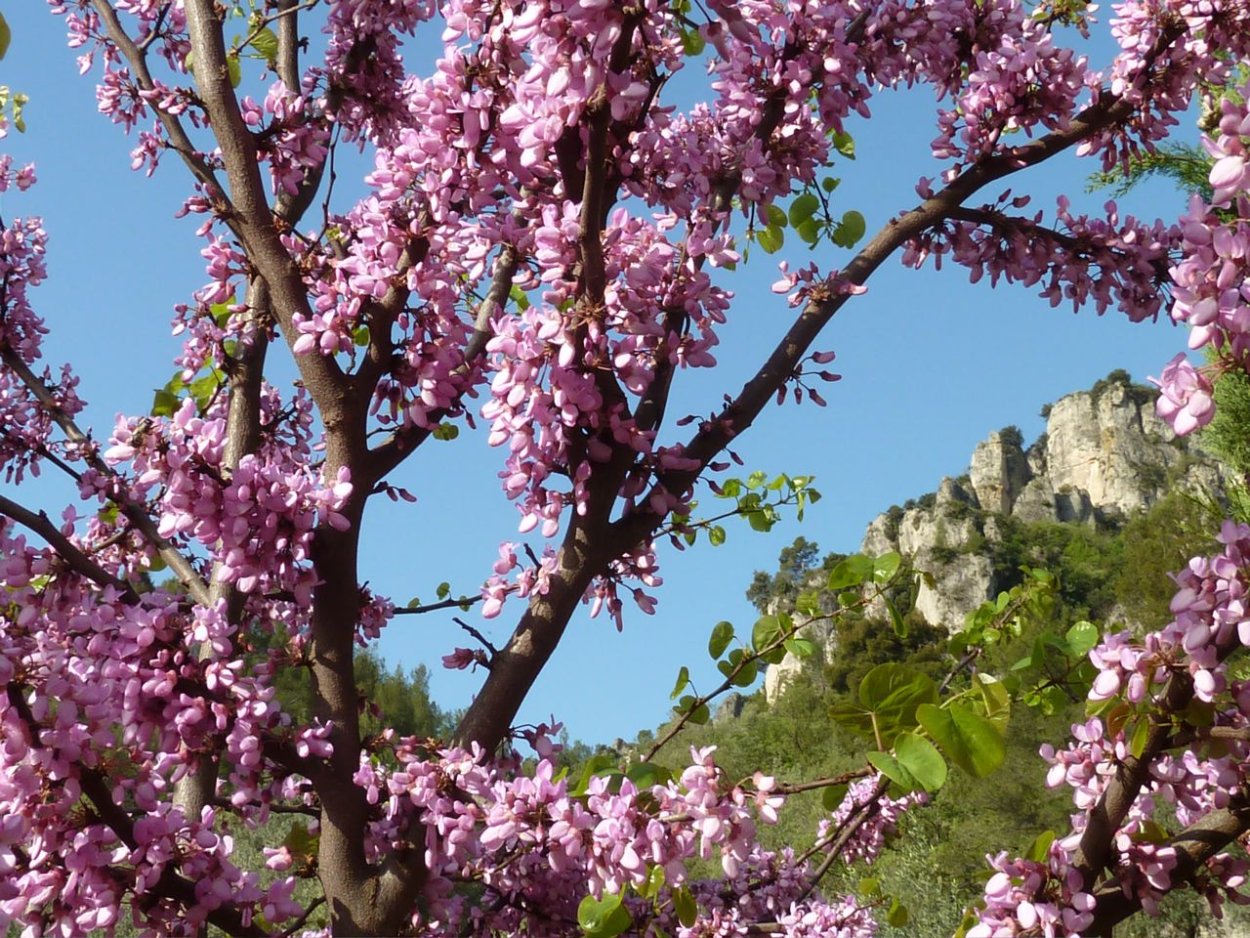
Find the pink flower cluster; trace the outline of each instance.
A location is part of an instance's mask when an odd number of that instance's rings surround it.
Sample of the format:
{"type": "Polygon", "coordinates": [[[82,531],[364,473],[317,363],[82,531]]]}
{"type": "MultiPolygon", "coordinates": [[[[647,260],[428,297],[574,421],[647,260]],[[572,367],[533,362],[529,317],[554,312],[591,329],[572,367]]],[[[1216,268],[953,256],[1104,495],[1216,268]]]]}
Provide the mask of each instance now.
{"type": "MultiPolygon", "coordinates": [[[[260,910],[277,922],[301,911],[292,899],[295,880],[288,877],[263,886],[255,872],[243,872],[232,861],[233,844],[212,807],[190,819],[168,799],[173,784],[205,753],[226,750],[231,768],[223,788],[235,805],[259,806],[273,763],[261,758],[268,740],[289,731],[269,689],[232,659],[232,633],[221,608],[201,607],[189,616],[178,599],[158,589],[136,600],[111,589],[99,589],[63,572],[49,550],[35,550],[0,518],[0,587],[9,600],[0,614],[0,720],[0,928],[15,922],[74,936],[113,926],[130,896],[137,923],[149,933],[186,934],[224,904],[239,909],[244,922],[260,910]],[[203,659],[186,651],[192,636],[213,653],[203,659]],[[169,892],[171,877],[186,885],[180,899],[169,892]]],[[[299,737],[318,736],[315,726],[299,737]]]]}
{"type": "MultiPolygon", "coordinates": [[[[1225,661],[1235,649],[1250,646],[1250,611],[1247,607],[1250,561],[1250,526],[1226,522],[1221,532],[1222,553],[1209,558],[1194,558],[1175,578],[1178,590],[1170,606],[1175,619],[1162,629],[1136,641],[1128,632],[1109,635],[1088,654],[1098,671],[1088,697],[1095,703],[1121,700],[1146,715],[1150,705],[1160,703],[1176,680],[1186,681],[1194,699],[1212,705],[1216,727],[1250,727],[1250,685],[1230,678],[1225,661]]],[[[1046,865],[999,855],[991,863],[998,871],[986,887],[986,905],[976,935],[1021,934],[1040,926],[1046,934],[1077,935],[1091,923],[1095,909],[1091,890],[1073,864],[1077,848],[1093,813],[1131,755],[1136,724],[1119,718],[1113,729],[1096,717],[1073,727],[1073,739],[1064,751],[1045,745],[1040,752],[1051,765],[1047,784],[1071,786],[1075,810],[1072,835],[1052,843],[1046,865]]],[[[1242,739],[1221,739],[1217,747],[1201,739],[1182,753],[1148,752],[1149,775],[1114,834],[1111,845],[1111,874],[1126,896],[1137,900],[1147,913],[1156,913],[1160,898],[1177,885],[1171,874],[1177,863],[1176,849],[1158,832],[1195,823],[1214,810],[1229,807],[1234,793],[1244,785],[1249,745],[1242,739]]],[[[1245,881],[1246,864],[1224,853],[1215,855],[1201,872],[1202,890],[1215,906],[1245,881]]]]}
{"type": "Polygon", "coordinates": [[[1151,225],[1130,216],[1121,220],[1115,201],[1106,202],[1104,219],[1072,215],[1066,196],[1058,199],[1055,228],[1044,227],[1041,211],[1030,217],[1017,217],[1006,212],[1027,205],[1028,197],[1011,198],[1007,191],[996,205],[963,214],[967,220],[949,221],[929,230],[909,243],[902,257],[904,265],[920,267],[931,255],[939,268],[945,255],[970,270],[973,283],[988,275],[991,286],[1001,279],[1027,286],[1042,285],[1039,294],[1056,307],[1069,300],[1076,311],[1090,303],[1099,315],[1114,305],[1134,321],[1157,317],[1163,301],[1161,289],[1170,252],[1179,241],[1179,233],[1157,220],[1151,225]]]}
{"type": "Polygon", "coordinates": [[[960,161],[946,174],[948,179],[956,178],[959,165],[970,165],[993,153],[1006,142],[1003,136],[1021,130],[1031,136],[1035,128],[1066,130],[1077,99],[1091,76],[1087,76],[1086,61],[1070,49],[1056,47],[1049,29],[1029,14],[1022,5],[990,5],[997,12],[1001,11],[1003,32],[998,46],[976,49],[974,66],[956,94],[953,109],[939,111],[939,136],[932,144],[934,157],[960,161]]]}
{"type": "MultiPolygon", "coordinates": [[[[996,871],[985,887],[985,908],[981,911],[978,923],[967,931],[968,938],[1006,938],[1017,935],[1044,935],[1048,938],[1077,938],[1093,921],[1094,897],[1080,889],[1080,875],[1058,875],[1055,868],[1064,866],[1054,861],[1044,864],[1027,860],[1010,860],[1005,852],[988,859],[996,871]]],[[[1063,850],[1052,847],[1052,858],[1063,855],[1063,850]]]]}
{"type": "MultiPolygon", "coordinates": [[[[1250,136],[1250,110],[1244,102],[1248,85],[1237,97],[1222,97],[1218,137],[1203,139],[1207,148],[1217,161],[1211,172],[1212,202],[1208,205],[1195,195],[1182,222],[1181,260],[1171,268],[1174,299],[1172,318],[1190,325],[1190,349],[1213,348],[1222,367],[1239,370],[1250,360],[1250,287],[1246,286],[1250,238],[1250,178],[1245,169],[1246,146],[1250,136]]],[[[1166,367],[1156,383],[1162,388],[1157,411],[1181,435],[1209,423],[1214,413],[1211,378],[1178,356],[1166,367]]]]}
{"type": "MultiPolygon", "coordinates": [[[[399,768],[387,768],[390,759],[363,757],[355,779],[381,814],[372,831],[373,856],[382,857],[416,835],[431,877],[426,889],[428,903],[415,921],[425,933],[488,935],[503,930],[559,935],[575,933],[576,906],[581,897],[641,888],[661,869],[664,886],[654,901],[626,900],[639,935],[651,924],[681,936],[733,935],[757,922],[776,922],[782,935],[802,938],[826,935],[869,938],[877,928],[870,911],[850,899],[826,900],[808,890],[808,869],[789,852],[763,852],[755,841],[756,817],[774,822],[780,801],[772,779],[756,778],[755,791],[729,783],[712,759],[712,749],[692,750],[692,764],[676,779],[643,785],[626,778],[591,778],[584,793],[576,793],[545,756],[530,775],[517,775],[514,762],[489,763],[480,751],[442,750],[435,759],[417,752],[412,741],[399,740],[394,752],[399,768]],[[714,881],[690,881],[686,870],[689,860],[719,858],[725,877],[714,881]],[[699,906],[693,925],[680,925],[671,896],[684,888],[699,906]],[[486,885],[486,901],[468,902],[455,883],[468,879],[486,885]]],[[[550,741],[540,732],[537,747],[551,752],[550,741]]]]}
{"type": "Polygon", "coordinates": [[[851,783],[841,803],[830,818],[818,824],[818,841],[826,841],[838,836],[847,825],[854,821],[855,825],[850,838],[842,848],[842,856],[847,865],[861,860],[869,865],[879,856],[889,837],[896,833],[899,819],[910,808],[928,803],[928,796],[921,791],[895,799],[879,792],[883,777],[875,775],[851,783]]]}
{"type": "Polygon", "coordinates": [[[346,468],[327,485],[312,468],[290,464],[290,450],[275,439],[259,453],[245,455],[232,472],[222,466],[226,437],[226,422],[221,404],[200,417],[195,400],[187,397],[172,418],[119,420],[104,458],[113,467],[130,462],[136,474],[126,497],[141,504],[156,492],[161,536],[169,538],[189,538],[212,549],[219,581],[232,583],[244,593],[284,590],[294,592],[301,603],[308,603],[315,580],[307,560],[314,527],[321,522],[344,531],[349,522],[339,513],[352,491],[346,468]]]}
{"type": "MultiPolygon", "coordinates": [[[[11,356],[29,368],[41,357],[41,342],[48,329],[30,304],[29,292],[46,278],[46,234],[39,218],[18,219],[0,227],[0,354],[11,356]]],[[[10,367],[0,367],[0,465],[8,481],[21,482],[26,471],[38,476],[40,459],[56,450],[65,450],[54,442],[55,415],[38,401],[29,385],[10,367]]],[[[59,381],[54,379],[50,369],[44,368],[39,379],[54,395],[58,411],[72,418],[84,406],[76,391],[78,380],[66,365],[61,368],[59,381]]],[[[14,173],[10,157],[0,158],[0,193],[15,185],[23,191],[34,183],[34,169],[30,165],[14,173]]]]}

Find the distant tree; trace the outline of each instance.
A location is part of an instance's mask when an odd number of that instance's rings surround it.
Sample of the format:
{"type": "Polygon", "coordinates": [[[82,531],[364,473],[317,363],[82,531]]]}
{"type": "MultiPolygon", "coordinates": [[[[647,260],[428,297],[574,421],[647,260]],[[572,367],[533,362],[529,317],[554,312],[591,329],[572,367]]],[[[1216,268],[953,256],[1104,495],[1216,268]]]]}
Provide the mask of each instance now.
{"type": "Polygon", "coordinates": [[[1214,384],[1213,396],[1216,407],[1212,422],[1202,429],[1199,438],[1203,444],[1233,470],[1243,487],[1250,485],[1250,380],[1244,372],[1226,371],[1217,374],[1214,384]]]}
{"type": "MultiPolygon", "coordinates": [[[[803,589],[812,571],[816,569],[820,560],[818,544],[800,536],[781,550],[778,559],[778,567],[775,573],[756,571],[746,593],[746,598],[762,612],[767,612],[773,603],[792,605],[799,592],[803,589]]],[[[831,555],[822,562],[828,566],[842,555],[831,555]]]]}
{"type": "Polygon", "coordinates": [[[1112,583],[1115,600],[1129,622],[1149,630],[1161,628],[1171,619],[1169,604],[1176,590],[1173,574],[1185,567],[1191,557],[1211,553],[1217,546],[1214,536],[1220,516],[1219,507],[1186,492],[1173,492],[1158,501],[1148,510],[1129,520],[1122,530],[1123,560],[1112,583]]]}
{"type": "Polygon", "coordinates": [[[877,665],[893,662],[904,662],[938,680],[949,667],[950,659],[946,651],[948,632],[929,625],[918,612],[912,610],[904,614],[905,634],[899,635],[889,622],[873,618],[841,616],[837,621],[828,657],[830,662],[825,669],[826,682],[833,692],[848,693],[857,688],[865,674],[877,665]]]}

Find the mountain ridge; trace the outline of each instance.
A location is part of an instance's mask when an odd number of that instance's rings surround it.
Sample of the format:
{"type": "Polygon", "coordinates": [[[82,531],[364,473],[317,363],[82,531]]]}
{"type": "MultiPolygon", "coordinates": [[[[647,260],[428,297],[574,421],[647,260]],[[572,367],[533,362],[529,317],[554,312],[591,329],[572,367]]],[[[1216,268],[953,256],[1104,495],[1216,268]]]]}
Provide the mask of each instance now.
{"type": "MultiPolygon", "coordinates": [[[[1086,390],[1071,392],[1042,409],[1047,429],[1028,447],[1015,426],[993,432],[976,446],[964,476],[943,478],[935,491],[879,514],[866,528],[860,551],[873,557],[896,550],[919,576],[910,612],[947,631],[959,630],[967,614],[1003,587],[990,555],[1012,525],[1071,524],[1114,529],[1175,491],[1205,492],[1222,499],[1231,473],[1195,439],[1178,437],[1154,412],[1155,389],[1133,383],[1128,373],[1118,369],[1086,390]]],[[[803,663],[791,655],[766,670],[764,691],[768,703],[773,704],[803,663]]],[[[810,627],[811,636],[824,645],[827,659],[832,655],[832,620],[819,620],[810,627]]],[[[880,619],[888,616],[882,601],[867,610],[880,619]]]]}

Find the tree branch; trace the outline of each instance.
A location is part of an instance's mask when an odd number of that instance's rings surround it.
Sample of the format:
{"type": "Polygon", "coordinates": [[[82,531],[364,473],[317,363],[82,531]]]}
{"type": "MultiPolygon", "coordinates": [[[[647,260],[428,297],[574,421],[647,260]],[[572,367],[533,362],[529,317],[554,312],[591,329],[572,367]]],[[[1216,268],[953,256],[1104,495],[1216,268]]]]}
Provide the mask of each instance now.
{"type": "MultiPolygon", "coordinates": [[[[1088,240],[1081,239],[1041,224],[1028,218],[1008,215],[986,207],[976,208],[960,207],[950,213],[949,217],[954,220],[967,222],[992,229],[1005,235],[1020,234],[1050,242],[1063,248],[1073,255],[1091,261],[1098,260],[1094,255],[1100,248],[1115,254],[1115,250],[1088,240]]],[[[1170,281],[1169,262],[1165,257],[1154,261],[1153,265],[1156,281],[1163,283],[1170,281]]]]}
{"type": "Polygon", "coordinates": [[[104,588],[112,588],[118,590],[127,602],[134,603],[139,601],[139,595],[130,584],[110,573],[68,539],[43,511],[36,513],[0,494],[0,513],[23,525],[40,536],[70,568],[104,588]]]}
{"type": "MultiPolygon", "coordinates": [[[[1214,810],[1183,831],[1168,839],[1167,843],[1176,850],[1177,865],[1169,872],[1171,883],[1178,884],[1191,880],[1199,869],[1214,856],[1250,831],[1250,804],[1244,791],[1238,791],[1228,807],[1214,810]]],[[[1094,921],[1084,933],[1091,936],[1110,936],[1115,925],[1139,911],[1142,903],[1140,897],[1127,894],[1118,879],[1112,879],[1099,887],[1095,893],[1094,921]]]]}
{"type": "MultiPolygon", "coordinates": [[[[154,105],[155,111],[169,139],[171,146],[179,155],[196,180],[217,197],[228,201],[223,187],[215,172],[187,134],[179,118],[154,105]]],[[[93,5],[105,26],[110,40],[115,44],[131,68],[141,89],[145,91],[155,91],[156,84],[147,65],[146,46],[141,47],[136,44],[121,24],[110,0],[93,0],[93,5]]]]}
{"type": "MultiPolygon", "coordinates": [[[[804,309],[761,368],[736,397],[714,418],[706,421],[685,447],[684,455],[698,463],[694,468],[659,473],[652,493],[686,493],[709,463],[736,437],[747,429],[788,379],[817,336],[852,295],[851,290],[862,287],[881,264],[901,246],[924,231],[951,217],[972,195],[993,182],[1039,164],[1129,116],[1136,106],[1131,102],[1107,93],[1072,119],[1065,129],[1052,132],[1025,145],[1009,148],[970,167],[945,188],[916,207],[885,224],[838,276],[812,289],[804,309]]],[[[663,521],[651,511],[644,509],[618,522],[624,543],[632,545],[643,539],[663,521]]],[[[1180,34],[1170,30],[1161,36],[1156,51],[1161,51],[1180,34]]],[[[643,496],[637,503],[644,506],[651,500],[643,496]]]]}
{"type": "Polygon", "coordinates": [[[16,374],[57,424],[70,442],[80,447],[88,464],[104,476],[117,482],[109,497],[179,579],[185,590],[198,605],[210,604],[210,594],[207,586],[189,559],[160,534],[145,507],[130,500],[125,496],[122,479],[99,455],[93,441],[61,407],[54,394],[33,372],[16,352],[6,346],[0,348],[0,360],[16,374]]]}
{"type": "MultiPolygon", "coordinates": [[[[508,299],[519,264],[519,254],[511,244],[503,246],[496,261],[491,285],[476,314],[473,333],[464,350],[462,372],[470,372],[484,353],[488,342],[492,336],[491,320],[502,311],[508,299]]],[[[432,434],[432,426],[436,426],[446,414],[445,410],[429,415],[426,428],[410,424],[396,430],[369,452],[367,479],[372,487],[415,451],[432,434]]]]}
{"type": "MultiPolygon", "coordinates": [[[[132,819],[113,799],[109,783],[96,769],[80,765],[75,770],[82,793],[87,799],[96,817],[113,832],[126,847],[133,851],[139,846],[132,819]]],[[[172,863],[165,865],[154,887],[155,892],[188,908],[198,904],[195,884],[177,873],[172,863]]],[[[251,923],[245,924],[243,916],[232,906],[223,905],[208,913],[208,920],[228,934],[240,938],[264,938],[266,933],[251,923]]],[[[24,725],[31,747],[37,749],[43,748],[36,721],[23,695],[21,686],[16,682],[6,684],[7,701],[24,725]]]]}
{"type": "MultiPolygon", "coordinates": [[[[251,264],[267,282],[272,296],[274,313],[289,345],[293,346],[299,335],[294,328],[294,315],[310,313],[301,273],[280,239],[265,192],[254,138],[243,121],[230,79],[218,5],[212,0],[186,0],[185,9],[194,57],[196,84],[219,145],[230,187],[231,209],[225,220],[242,243],[251,264]]],[[[293,357],[306,387],[322,412],[328,431],[343,424],[350,404],[347,380],[333,358],[316,352],[293,357]]],[[[328,453],[332,469],[347,463],[328,453]]]]}
{"type": "MultiPolygon", "coordinates": [[[[248,322],[243,331],[251,334],[241,342],[236,356],[226,361],[228,388],[225,443],[221,465],[222,474],[233,474],[245,456],[255,453],[259,449],[261,438],[261,400],[264,365],[269,342],[268,325],[271,314],[268,285],[261,279],[252,279],[246,297],[248,322]]],[[[174,785],[173,799],[187,817],[197,818],[213,796],[218,778],[219,761],[211,755],[206,755],[174,785]]],[[[209,589],[212,604],[224,603],[228,621],[237,627],[241,625],[245,598],[229,580],[218,575],[226,566],[219,560],[214,566],[209,589]]],[[[203,643],[196,654],[203,661],[214,654],[210,643],[203,643]]]]}

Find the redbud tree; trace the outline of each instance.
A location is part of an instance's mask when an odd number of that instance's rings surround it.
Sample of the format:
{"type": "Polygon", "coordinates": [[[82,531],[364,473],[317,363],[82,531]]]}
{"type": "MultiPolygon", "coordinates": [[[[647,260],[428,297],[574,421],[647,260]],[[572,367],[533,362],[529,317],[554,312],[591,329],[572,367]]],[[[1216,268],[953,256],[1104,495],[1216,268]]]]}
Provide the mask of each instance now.
{"type": "MultiPolygon", "coordinates": [[[[30,935],[141,934],[336,935],[872,935],[883,908],[819,889],[830,864],[873,858],[900,814],[940,788],[949,767],[985,775],[999,757],[1007,684],[975,672],[976,650],[1031,601],[1027,589],[1003,597],[963,633],[959,673],[940,686],[897,665],[871,672],[840,720],[868,736],[866,768],[839,780],[728,779],[705,750],[668,772],[652,759],[575,779],[555,770],[550,726],[513,731],[514,715],[581,604],[619,618],[626,603],[651,607],[659,541],[698,533],[690,502],[725,471],[728,449],[776,396],[800,389],[820,404],[820,332],[893,254],[911,267],[933,258],[1036,288],[1051,302],[1185,321],[1215,363],[1202,371],[1179,356],[1162,370],[1160,412],[1183,434],[1210,420],[1212,375],[1250,364],[1248,110],[1226,86],[1250,50],[1250,10],[1242,0],[1129,0],[1113,8],[1111,61],[1093,64],[1060,39],[1088,25],[1080,2],[1029,7],[1016,0],[705,0],[248,0],[51,0],[106,115],[131,136],[134,169],[186,172],[185,215],[200,228],[207,281],[177,310],[178,374],[151,409],[94,432],[78,422],[84,404],[73,369],[41,363],[45,234],[37,217],[3,218],[0,247],[0,459],[12,492],[39,470],[72,478],[79,501],[55,513],[0,494],[0,923],[30,935]],[[522,521],[470,607],[516,623],[505,646],[449,650],[448,666],[482,665],[483,683],[450,740],[365,734],[352,658],[397,612],[357,568],[362,516],[369,499],[406,497],[391,475],[428,443],[483,423],[522,521]],[[1163,141],[1201,95],[1210,105],[1211,192],[1174,223],[1026,207],[1029,169],[1068,149],[1114,169],[1163,141]],[[871,237],[820,179],[875,94],[920,84],[936,93],[935,170],[871,237]],[[728,279],[747,242],[776,249],[786,223],[817,259],[775,285],[794,317],[783,339],[715,413],[675,420],[667,402],[684,369],[713,367],[718,332],[734,323],[728,279]],[[764,850],[756,831],[805,786],[836,793],[810,849],[764,850]],[[355,203],[332,187],[338,149],[362,148],[374,161],[355,203]],[[297,723],[275,695],[275,674],[294,670],[307,680],[315,715],[297,723]],[[667,103],[668,81],[683,68],[707,74],[706,101],[684,110],[667,103]],[[270,830],[287,820],[258,869],[242,868],[235,834],[270,830]],[[444,50],[430,75],[412,74],[403,53],[424,33],[444,50]],[[695,879],[694,860],[715,860],[723,876],[695,879]],[[536,757],[525,763],[510,744],[524,735],[536,757]],[[280,359],[299,381],[266,380],[280,359]]],[[[1019,858],[1000,855],[967,934],[1098,934],[1179,886],[1236,899],[1247,867],[1227,849],[1249,830],[1250,685],[1230,669],[1250,637],[1245,600],[1250,529],[1228,522],[1221,553],[1179,571],[1171,625],[1143,638],[1075,628],[1057,646],[1089,686],[1090,716],[1063,749],[1046,748],[1051,783],[1073,787],[1074,827],[1019,858]]],[[[798,630],[807,612],[762,619],[747,641],[719,628],[710,643],[730,686],[749,684],[761,663],[810,650],[798,630]]],[[[831,577],[849,603],[874,601],[899,566],[891,556],[848,560],[831,577]]],[[[36,173],[4,162],[0,189],[29,189],[36,173]]],[[[710,695],[685,695],[675,724],[704,717],[710,695]]],[[[804,480],[787,480],[784,499],[801,500],[804,480]]]]}

